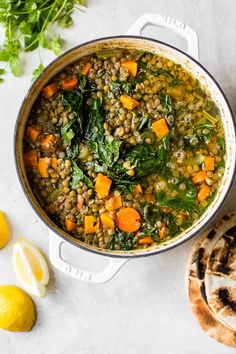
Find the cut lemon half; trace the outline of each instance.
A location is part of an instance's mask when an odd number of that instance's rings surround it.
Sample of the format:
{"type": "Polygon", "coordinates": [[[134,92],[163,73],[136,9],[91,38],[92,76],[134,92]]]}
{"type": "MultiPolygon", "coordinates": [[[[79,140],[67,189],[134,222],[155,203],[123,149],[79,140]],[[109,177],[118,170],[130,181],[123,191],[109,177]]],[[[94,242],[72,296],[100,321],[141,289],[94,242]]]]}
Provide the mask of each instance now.
{"type": "Polygon", "coordinates": [[[46,285],[48,284],[50,275],[47,263],[44,257],[38,249],[32,244],[24,238],[20,238],[13,246],[13,263],[16,274],[18,278],[26,290],[32,294],[42,298],[45,294],[46,290],[46,285]]]}

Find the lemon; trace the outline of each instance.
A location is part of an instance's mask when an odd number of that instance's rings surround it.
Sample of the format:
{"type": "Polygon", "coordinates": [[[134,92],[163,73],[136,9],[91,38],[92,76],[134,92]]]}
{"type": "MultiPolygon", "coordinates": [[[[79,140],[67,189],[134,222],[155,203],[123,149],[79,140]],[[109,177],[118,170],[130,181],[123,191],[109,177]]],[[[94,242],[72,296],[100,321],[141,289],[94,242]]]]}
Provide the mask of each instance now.
{"type": "Polygon", "coordinates": [[[5,215],[1,210],[0,213],[0,249],[2,248],[7,244],[9,236],[9,229],[7,221],[5,215]]]}
{"type": "Polygon", "coordinates": [[[17,287],[12,285],[2,285],[0,288],[0,328],[11,331],[20,332],[26,331],[30,331],[35,322],[36,318],[35,306],[31,298],[24,291],[17,287]]]}
{"type": "Polygon", "coordinates": [[[50,276],[48,266],[44,257],[38,249],[32,244],[24,238],[20,238],[13,246],[13,262],[15,271],[18,278],[26,290],[32,294],[42,298],[45,294],[46,290],[46,285],[48,284],[50,276]]]}

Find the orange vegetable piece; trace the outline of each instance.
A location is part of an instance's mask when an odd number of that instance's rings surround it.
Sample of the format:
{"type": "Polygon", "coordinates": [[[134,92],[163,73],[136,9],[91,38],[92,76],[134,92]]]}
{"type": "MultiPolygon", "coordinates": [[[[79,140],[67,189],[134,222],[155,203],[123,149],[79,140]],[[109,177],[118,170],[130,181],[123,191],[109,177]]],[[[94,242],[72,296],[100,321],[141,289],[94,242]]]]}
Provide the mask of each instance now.
{"type": "Polygon", "coordinates": [[[165,118],[162,118],[152,123],[152,128],[156,134],[158,138],[158,139],[162,139],[164,137],[169,133],[169,129],[167,124],[165,118]]]}
{"type": "Polygon", "coordinates": [[[201,183],[205,181],[207,177],[207,172],[205,171],[199,171],[192,179],[193,183],[196,184],[201,183]]]}
{"type": "Polygon", "coordinates": [[[32,126],[28,126],[26,129],[26,135],[32,143],[36,143],[36,140],[37,142],[39,136],[41,133],[42,132],[38,130],[32,126]]]}
{"type": "Polygon", "coordinates": [[[32,151],[25,152],[23,155],[23,159],[26,166],[33,167],[37,167],[38,165],[38,160],[37,151],[35,150],[30,150],[32,151]]]}
{"type": "Polygon", "coordinates": [[[102,175],[104,174],[98,173],[96,180],[95,187],[95,191],[97,192],[99,200],[100,199],[104,198],[107,196],[108,196],[112,182],[112,181],[109,177],[102,175]]]}
{"type": "Polygon", "coordinates": [[[214,135],[211,139],[212,144],[213,143],[216,143],[217,141],[217,137],[215,136],[214,135]]]}
{"type": "Polygon", "coordinates": [[[70,91],[68,90],[72,90],[77,86],[78,82],[78,78],[75,77],[69,80],[62,80],[62,86],[63,90],[70,91]]]}
{"type": "Polygon", "coordinates": [[[116,223],[118,227],[121,231],[128,232],[134,232],[138,230],[140,228],[141,224],[141,217],[137,210],[131,207],[124,207],[120,209],[117,214],[116,223]]]}
{"type": "Polygon", "coordinates": [[[122,201],[121,196],[114,196],[109,199],[105,201],[105,206],[108,211],[113,211],[122,207],[122,201]]]}
{"type": "Polygon", "coordinates": [[[68,219],[65,219],[65,225],[68,232],[70,232],[74,231],[77,225],[76,223],[68,219]]]}
{"type": "Polygon", "coordinates": [[[145,200],[150,203],[154,203],[155,201],[155,196],[152,194],[145,193],[144,196],[145,200]]]}
{"type": "Polygon", "coordinates": [[[214,157],[208,156],[204,156],[204,170],[207,171],[214,171],[215,167],[215,161],[214,157]]]}
{"type": "Polygon", "coordinates": [[[85,221],[84,226],[85,234],[95,233],[99,228],[100,226],[100,220],[94,216],[92,215],[88,215],[90,216],[85,216],[85,221]]]}
{"type": "Polygon", "coordinates": [[[137,73],[137,68],[138,66],[136,62],[134,61],[129,61],[125,62],[121,65],[128,70],[129,74],[133,77],[135,77],[137,73]]]}
{"type": "Polygon", "coordinates": [[[108,229],[114,229],[115,227],[114,221],[112,219],[109,215],[109,212],[104,212],[103,214],[102,212],[100,219],[101,217],[101,222],[104,227],[108,229]]]}
{"type": "Polygon", "coordinates": [[[121,97],[120,95],[120,100],[124,107],[128,109],[132,110],[138,106],[140,105],[140,103],[131,97],[123,95],[121,97]]]}
{"type": "Polygon", "coordinates": [[[57,170],[57,158],[53,157],[52,159],[51,157],[51,165],[54,170],[57,170]]]}
{"type": "Polygon", "coordinates": [[[140,184],[138,184],[134,187],[133,194],[135,196],[143,192],[142,188],[140,184]]]}
{"type": "Polygon", "coordinates": [[[166,231],[166,226],[163,222],[163,224],[159,232],[159,235],[160,239],[163,239],[164,236],[166,231]]]}
{"type": "Polygon", "coordinates": [[[39,158],[38,163],[38,169],[41,176],[41,177],[46,178],[48,178],[49,177],[48,168],[50,164],[50,158],[45,157],[43,158],[39,158]]]}
{"type": "Polygon", "coordinates": [[[78,195],[77,198],[77,209],[81,210],[79,209],[81,209],[83,205],[84,199],[81,195],[78,195]]]}
{"type": "Polygon", "coordinates": [[[49,153],[51,153],[55,150],[56,146],[55,148],[55,143],[57,139],[53,134],[49,134],[45,136],[43,140],[42,140],[40,144],[43,150],[49,153]]]}
{"type": "Polygon", "coordinates": [[[199,190],[198,194],[198,198],[199,202],[201,202],[205,200],[210,194],[211,188],[207,185],[206,184],[199,190]]]}
{"type": "Polygon", "coordinates": [[[86,63],[84,67],[81,69],[80,73],[85,76],[87,76],[87,75],[89,71],[92,67],[92,64],[90,63],[86,63]]]}
{"type": "Polygon", "coordinates": [[[49,85],[48,85],[42,89],[42,91],[45,97],[48,98],[52,97],[56,92],[57,91],[57,87],[58,87],[57,83],[53,83],[49,85]]]}
{"type": "Polygon", "coordinates": [[[154,241],[151,237],[147,236],[144,237],[138,240],[138,244],[142,245],[146,244],[150,244],[154,242],[154,241]]]}

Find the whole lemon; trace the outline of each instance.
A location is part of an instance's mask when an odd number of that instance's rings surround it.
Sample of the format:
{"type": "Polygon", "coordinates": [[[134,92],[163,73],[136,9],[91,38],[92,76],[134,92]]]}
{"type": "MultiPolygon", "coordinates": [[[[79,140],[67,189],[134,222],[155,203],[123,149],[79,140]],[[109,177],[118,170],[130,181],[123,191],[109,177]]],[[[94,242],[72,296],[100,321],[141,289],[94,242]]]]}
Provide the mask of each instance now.
{"type": "Polygon", "coordinates": [[[0,212],[0,249],[4,247],[7,244],[9,236],[9,228],[8,223],[6,219],[5,215],[1,210],[0,212]]]}
{"type": "Polygon", "coordinates": [[[26,331],[30,331],[35,322],[36,318],[35,306],[32,300],[26,292],[19,288],[15,286],[11,285],[4,285],[0,287],[0,328],[11,331],[20,332],[26,331]]]}

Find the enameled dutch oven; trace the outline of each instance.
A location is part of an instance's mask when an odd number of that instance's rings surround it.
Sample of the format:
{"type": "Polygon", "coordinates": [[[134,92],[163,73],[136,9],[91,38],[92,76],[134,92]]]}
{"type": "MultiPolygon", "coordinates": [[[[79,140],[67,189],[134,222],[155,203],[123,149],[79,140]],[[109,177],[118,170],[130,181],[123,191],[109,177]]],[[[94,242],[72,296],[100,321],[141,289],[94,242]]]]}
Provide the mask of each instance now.
{"type": "Polygon", "coordinates": [[[17,119],[15,131],[15,160],[20,181],[25,194],[37,214],[50,230],[49,234],[50,258],[53,265],[63,272],[77,279],[99,283],[105,282],[113,277],[116,273],[129,259],[157,254],[166,251],[183,243],[202,231],[212,220],[220,209],[230,190],[235,172],[235,127],[232,112],[225,96],[220,87],[215,80],[209,73],[198,61],[198,37],[195,31],[183,23],[171,18],[157,14],[145,14],[137,20],[125,35],[101,38],[84,43],[66,52],[51,63],[42,73],[30,88],[24,99],[17,119]],[[25,126],[30,110],[41,90],[53,76],[75,61],[84,56],[108,48],[118,48],[116,47],[150,51],[179,63],[185,69],[198,79],[203,87],[210,92],[220,111],[225,132],[226,144],[226,166],[223,178],[215,199],[198,221],[188,229],[175,238],[152,248],[128,251],[113,251],[100,249],[84,243],[74,238],[55,225],[40,206],[33,193],[28,182],[23,161],[23,138],[25,126]],[[108,257],[109,261],[108,266],[100,273],[84,271],[63,260],[61,253],[61,247],[64,242],[69,242],[76,247],[108,257]],[[148,25],[169,28],[186,39],[188,46],[186,53],[172,46],[154,39],[143,37],[140,32],[148,25]]]}

